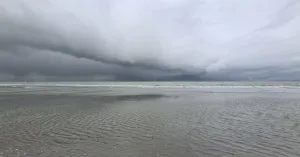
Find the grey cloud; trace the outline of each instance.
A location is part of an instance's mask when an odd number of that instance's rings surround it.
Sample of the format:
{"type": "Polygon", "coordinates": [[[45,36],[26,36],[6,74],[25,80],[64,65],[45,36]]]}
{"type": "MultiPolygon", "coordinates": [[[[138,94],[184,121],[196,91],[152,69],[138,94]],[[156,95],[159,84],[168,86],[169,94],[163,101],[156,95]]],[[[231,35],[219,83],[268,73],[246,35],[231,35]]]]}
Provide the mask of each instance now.
{"type": "Polygon", "coordinates": [[[274,14],[274,16],[268,24],[259,30],[266,29],[272,29],[277,28],[286,24],[290,22],[299,16],[300,2],[299,0],[292,0],[284,6],[278,11],[274,14]]]}
{"type": "Polygon", "coordinates": [[[199,1],[193,0],[161,0],[146,1],[130,0],[124,1],[92,0],[83,1],[75,0],[52,0],[46,1],[4,0],[0,4],[0,77],[6,80],[13,78],[27,78],[65,80],[72,78],[86,80],[94,79],[107,80],[220,80],[273,79],[291,80],[300,79],[299,75],[294,75],[300,68],[297,64],[300,56],[300,48],[297,43],[300,39],[300,24],[299,11],[300,3],[296,0],[216,0],[212,1],[206,0],[199,1]]]}
{"type": "MultiPolygon", "coordinates": [[[[170,70],[166,67],[163,67],[163,65],[158,65],[155,60],[134,60],[132,61],[124,59],[106,55],[110,50],[106,49],[103,45],[105,43],[93,35],[93,32],[85,31],[89,29],[83,27],[77,30],[78,31],[74,30],[73,34],[64,32],[51,23],[42,20],[42,17],[31,16],[27,15],[31,13],[25,13],[25,18],[21,19],[10,17],[5,14],[1,16],[0,37],[0,46],[5,48],[14,48],[20,46],[25,46],[29,47],[33,49],[41,50],[49,50],[50,54],[52,50],[52,52],[68,54],[77,58],[85,58],[94,61],[111,64],[116,64],[122,66],[136,66],[143,67],[151,69],[157,69],[170,70]]],[[[78,23],[74,23],[75,26],[78,23]]]]}
{"type": "Polygon", "coordinates": [[[145,71],[144,69],[137,67],[127,68],[129,67],[123,67],[92,61],[82,58],[82,59],[73,57],[68,55],[46,51],[41,51],[23,47],[21,52],[17,54],[14,54],[6,52],[1,52],[1,56],[0,61],[1,65],[0,70],[3,74],[7,74],[2,78],[6,80],[8,75],[15,75],[14,80],[24,80],[32,78],[39,78],[43,80],[57,80],[61,79],[66,80],[101,80],[105,79],[116,80],[142,80],[147,79],[144,77],[150,77],[154,78],[166,75],[164,71],[150,70],[145,71]]]}

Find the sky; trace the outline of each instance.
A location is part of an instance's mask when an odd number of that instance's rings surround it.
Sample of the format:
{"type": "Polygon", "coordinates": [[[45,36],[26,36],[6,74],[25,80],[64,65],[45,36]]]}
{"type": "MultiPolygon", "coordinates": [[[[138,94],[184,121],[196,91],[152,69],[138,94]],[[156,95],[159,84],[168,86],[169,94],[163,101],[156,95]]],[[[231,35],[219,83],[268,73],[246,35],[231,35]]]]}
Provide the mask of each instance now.
{"type": "Polygon", "coordinates": [[[118,81],[196,80],[294,80],[300,80],[300,0],[153,0],[149,1],[133,0],[31,0],[0,0],[0,81],[99,81],[103,80],[118,81]]]}

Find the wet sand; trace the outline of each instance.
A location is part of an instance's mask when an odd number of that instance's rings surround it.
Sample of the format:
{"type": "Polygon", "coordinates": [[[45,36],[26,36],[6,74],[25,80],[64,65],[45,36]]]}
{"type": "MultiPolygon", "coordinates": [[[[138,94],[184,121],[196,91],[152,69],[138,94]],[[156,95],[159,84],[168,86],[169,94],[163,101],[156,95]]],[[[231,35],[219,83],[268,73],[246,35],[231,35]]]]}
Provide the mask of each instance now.
{"type": "Polygon", "coordinates": [[[295,157],[300,156],[300,89],[288,88],[251,88],[247,87],[241,88],[220,87],[194,88],[141,88],[119,87],[32,87],[28,88],[20,87],[0,87],[0,157],[14,157],[18,156],[27,157],[115,157],[119,156],[126,157],[202,157],[243,156],[295,157]]]}

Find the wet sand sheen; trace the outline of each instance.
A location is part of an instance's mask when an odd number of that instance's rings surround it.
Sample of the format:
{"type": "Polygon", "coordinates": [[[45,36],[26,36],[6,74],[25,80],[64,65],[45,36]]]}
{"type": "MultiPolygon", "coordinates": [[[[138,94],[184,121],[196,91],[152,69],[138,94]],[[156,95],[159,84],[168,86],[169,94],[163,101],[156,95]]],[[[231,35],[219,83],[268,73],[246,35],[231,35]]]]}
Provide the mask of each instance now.
{"type": "Polygon", "coordinates": [[[137,157],[142,156],[168,156],[172,157],[215,156],[300,156],[300,91],[295,89],[252,89],[248,88],[240,89],[230,89],[225,87],[221,89],[210,88],[204,89],[156,89],[93,87],[57,87],[53,88],[49,87],[33,88],[26,89],[22,88],[6,88],[0,88],[0,157],[13,156],[36,156],[43,157],[70,156],[74,157],[85,156],[93,157],[104,156],[110,157],[119,156],[137,157]]]}

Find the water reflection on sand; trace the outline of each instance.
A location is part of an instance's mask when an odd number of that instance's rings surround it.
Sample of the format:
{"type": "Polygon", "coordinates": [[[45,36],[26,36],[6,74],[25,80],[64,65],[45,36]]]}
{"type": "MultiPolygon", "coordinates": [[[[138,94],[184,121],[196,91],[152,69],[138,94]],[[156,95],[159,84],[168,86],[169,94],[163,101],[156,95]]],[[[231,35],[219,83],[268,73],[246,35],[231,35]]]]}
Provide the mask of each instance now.
{"type": "Polygon", "coordinates": [[[0,157],[13,156],[23,156],[30,157],[34,156],[47,157],[70,156],[74,157],[85,156],[94,157],[105,156],[109,157],[122,156],[134,157],[161,156],[177,157],[210,156],[300,156],[300,90],[295,88],[251,88],[247,87],[239,88],[222,87],[192,88],[142,88],[120,87],[38,87],[26,88],[19,86],[13,87],[0,87],[0,157]]]}

